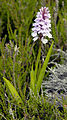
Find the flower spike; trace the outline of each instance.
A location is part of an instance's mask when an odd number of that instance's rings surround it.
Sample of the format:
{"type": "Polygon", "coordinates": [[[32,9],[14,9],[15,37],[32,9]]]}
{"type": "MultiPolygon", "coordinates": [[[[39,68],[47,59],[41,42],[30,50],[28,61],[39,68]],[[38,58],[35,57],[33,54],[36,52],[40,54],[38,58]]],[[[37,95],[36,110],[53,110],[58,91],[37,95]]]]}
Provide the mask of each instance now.
{"type": "Polygon", "coordinates": [[[44,43],[42,44],[46,44],[48,41],[46,38],[46,37],[51,38],[52,38],[52,36],[50,32],[51,32],[51,22],[50,18],[51,18],[48,8],[44,7],[45,8],[41,7],[40,11],[38,12],[37,13],[35,21],[34,19],[35,23],[33,23],[33,26],[32,31],[33,31],[31,35],[32,35],[33,39],[33,41],[37,41],[35,40],[39,39],[44,43]]]}

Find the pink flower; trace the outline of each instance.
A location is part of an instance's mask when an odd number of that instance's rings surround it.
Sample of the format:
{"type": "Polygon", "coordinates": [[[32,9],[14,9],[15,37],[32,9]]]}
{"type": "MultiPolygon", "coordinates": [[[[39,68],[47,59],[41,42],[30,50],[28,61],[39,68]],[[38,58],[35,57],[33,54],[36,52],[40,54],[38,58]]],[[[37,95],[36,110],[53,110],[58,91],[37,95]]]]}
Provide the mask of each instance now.
{"type": "Polygon", "coordinates": [[[48,8],[44,7],[45,8],[42,7],[38,13],[37,12],[36,19],[34,21],[36,22],[34,23],[33,24],[32,32],[33,30],[32,34],[33,40],[36,41],[37,39],[41,39],[41,40],[45,45],[48,41],[46,38],[46,37],[51,38],[52,38],[52,36],[50,32],[51,32],[51,22],[50,18],[51,18],[48,8]]]}

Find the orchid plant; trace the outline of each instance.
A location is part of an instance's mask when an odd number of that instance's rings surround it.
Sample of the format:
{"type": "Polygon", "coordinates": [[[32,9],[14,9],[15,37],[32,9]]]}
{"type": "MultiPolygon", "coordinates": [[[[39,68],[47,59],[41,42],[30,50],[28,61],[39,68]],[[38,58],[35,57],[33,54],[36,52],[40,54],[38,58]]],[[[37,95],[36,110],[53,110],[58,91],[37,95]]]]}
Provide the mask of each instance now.
{"type": "MultiPolygon", "coordinates": [[[[37,18],[35,19],[35,23],[33,23],[32,33],[33,39],[34,42],[39,39],[40,42],[41,40],[43,44],[45,44],[49,41],[46,39],[46,37],[51,38],[52,38],[52,36],[50,32],[51,32],[51,25],[50,21],[51,23],[50,18],[51,17],[48,9],[49,8],[44,7],[43,9],[43,6],[40,10],[40,12],[38,12],[36,16],[37,18]]],[[[33,70],[33,64],[32,67],[30,74],[30,79],[31,77],[30,84],[30,91],[31,89],[36,96],[37,96],[37,92],[39,93],[41,87],[42,81],[44,77],[45,71],[48,64],[51,53],[52,52],[53,42],[52,43],[52,44],[49,50],[45,60],[43,64],[42,68],[40,68],[40,71],[38,68],[39,61],[40,59],[41,51],[41,47],[40,45],[39,52],[37,58],[36,64],[35,66],[35,70],[33,70]],[[37,78],[37,74],[38,70],[39,70],[39,74],[37,78]]],[[[13,97],[16,101],[19,106],[21,105],[19,104],[23,104],[22,100],[18,93],[14,87],[7,79],[3,77],[3,79],[6,83],[13,97]]]]}
{"type": "MultiPolygon", "coordinates": [[[[51,32],[51,22],[50,18],[51,18],[48,8],[44,7],[45,8],[41,7],[40,11],[37,13],[36,18],[34,21],[36,22],[34,23],[33,24],[32,32],[33,30],[32,35],[34,43],[36,40],[39,40],[40,43],[40,41],[44,44],[46,44],[48,42],[47,38],[52,38],[52,36],[50,32],[51,32]]],[[[40,45],[39,52],[36,63],[35,68],[35,70],[33,70],[33,66],[32,64],[31,76],[30,74],[31,78],[30,87],[36,96],[37,92],[39,93],[41,86],[44,76],[46,69],[46,68],[48,64],[52,49],[53,45],[53,41],[52,44],[47,55],[43,65],[40,71],[38,70],[38,66],[40,58],[41,47],[41,43],[40,45]],[[40,74],[37,74],[38,73],[40,74]]]]}

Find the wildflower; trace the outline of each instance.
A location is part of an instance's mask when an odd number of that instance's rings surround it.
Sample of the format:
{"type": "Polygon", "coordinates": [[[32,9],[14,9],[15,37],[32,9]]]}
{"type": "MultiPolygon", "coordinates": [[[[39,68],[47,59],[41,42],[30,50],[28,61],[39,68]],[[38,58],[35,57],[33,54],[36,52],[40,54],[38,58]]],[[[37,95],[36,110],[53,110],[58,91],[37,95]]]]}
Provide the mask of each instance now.
{"type": "Polygon", "coordinates": [[[35,23],[33,23],[33,28],[32,29],[33,33],[32,31],[33,41],[37,41],[35,40],[40,39],[45,45],[48,41],[46,38],[46,37],[51,38],[52,38],[52,36],[50,32],[51,32],[51,22],[50,18],[51,18],[48,8],[44,7],[45,8],[42,7],[38,13],[37,13],[35,21],[34,19],[35,23]]]}

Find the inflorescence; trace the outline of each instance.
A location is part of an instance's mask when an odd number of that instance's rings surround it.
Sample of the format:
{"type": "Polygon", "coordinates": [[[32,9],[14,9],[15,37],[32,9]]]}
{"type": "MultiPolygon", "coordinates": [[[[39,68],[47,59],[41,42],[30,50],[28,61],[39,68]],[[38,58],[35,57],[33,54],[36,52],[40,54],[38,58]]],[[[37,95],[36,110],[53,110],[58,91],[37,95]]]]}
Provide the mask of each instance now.
{"type": "Polygon", "coordinates": [[[46,37],[51,38],[52,38],[52,36],[50,32],[51,32],[51,22],[50,18],[51,18],[48,8],[44,7],[45,8],[42,7],[38,13],[37,11],[36,19],[34,21],[36,22],[34,23],[33,24],[32,32],[33,31],[32,33],[33,41],[35,41],[39,39],[41,40],[43,44],[45,44],[49,41],[46,39],[46,37]]]}

